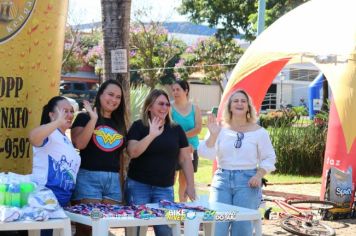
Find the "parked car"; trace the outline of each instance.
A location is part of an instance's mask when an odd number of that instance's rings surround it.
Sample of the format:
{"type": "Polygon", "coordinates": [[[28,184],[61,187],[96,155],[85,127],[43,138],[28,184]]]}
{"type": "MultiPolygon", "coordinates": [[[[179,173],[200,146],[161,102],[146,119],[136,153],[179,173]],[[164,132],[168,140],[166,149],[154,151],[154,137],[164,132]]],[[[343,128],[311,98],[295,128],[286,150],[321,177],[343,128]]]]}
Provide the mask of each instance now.
{"type": "Polygon", "coordinates": [[[93,103],[99,86],[97,83],[79,82],[75,81],[66,81],[60,83],[60,94],[67,97],[74,99],[79,105],[79,109],[83,109],[83,100],[87,100],[92,103],[93,103]]]}

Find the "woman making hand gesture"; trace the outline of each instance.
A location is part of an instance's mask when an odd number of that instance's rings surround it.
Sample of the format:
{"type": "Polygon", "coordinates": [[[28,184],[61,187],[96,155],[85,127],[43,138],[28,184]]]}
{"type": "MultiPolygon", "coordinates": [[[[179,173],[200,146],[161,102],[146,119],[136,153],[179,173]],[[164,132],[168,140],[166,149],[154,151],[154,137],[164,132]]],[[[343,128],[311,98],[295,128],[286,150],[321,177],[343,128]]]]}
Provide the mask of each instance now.
{"type": "MultiPolygon", "coordinates": [[[[214,175],[211,186],[210,201],[224,203],[252,209],[257,209],[260,203],[260,191],[262,177],[267,173],[275,169],[275,154],[268,134],[266,130],[256,124],[256,113],[249,95],[243,90],[238,90],[230,96],[224,108],[223,115],[223,124],[218,124],[212,114],[208,119],[209,137],[199,145],[198,152],[200,156],[210,159],[217,159],[217,169],[214,175]]],[[[252,235],[252,227],[251,222],[242,221],[230,223],[230,222],[216,224],[215,235],[247,236],[252,235]]]]}
{"type": "MultiPolygon", "coordinates": [[[[173,201],[174,199],[173,189],[175,170],[178,161],[181,166],[187,181],[186,195],[193,200],[195,199],[194,179],[192,161],[190,155],[190,147],[183,129],[178,125],[172,123],[169,114],[170,105],[168,95],[162,90],[153,89],[145,100],[142,111],[141,119],[134,122],[129,130],[127,137],[128,141],[128,153],[131,158],[127,179],[125,185],[126,202],[136,204],[156,203],[163,199],[173,201]]],[[[171,229],[167,226],[154,226],[155,236],[167,236],[172,235],[171,229]]]]}

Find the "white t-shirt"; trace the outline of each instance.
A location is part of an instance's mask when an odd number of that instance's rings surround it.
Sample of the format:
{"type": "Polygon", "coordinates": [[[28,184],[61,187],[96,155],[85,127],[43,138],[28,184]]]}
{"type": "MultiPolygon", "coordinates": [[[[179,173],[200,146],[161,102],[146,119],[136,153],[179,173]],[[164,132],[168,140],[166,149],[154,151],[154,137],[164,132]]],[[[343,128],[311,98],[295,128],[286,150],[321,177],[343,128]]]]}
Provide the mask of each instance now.
{"type": "Polygon", "coordinates": [[[241,170],[254,169],[258,167],[264,169],[268,172],[275,170],[275,160],[276,156],[267,131],[263,127],[253,131],[244,132],[241,141],[241,145],[238,149],[236,144],[237,136],[237,132],[223,127],[218,136],[214,147],[210,148],[206,147],[206,140],[201,142],[198,148],[198,153],[201,157],[213,160],[213,159],[217,158],[217,167],[220,168],[230,170],[241,170]]]}
{"type": "Polygon", "coordinates": [[[53,133],[52,132],[41,147],[33,147],[34,156],[33,159],[33,163],[32,180],[41,186],[45,186],[53,191],[61,205],[66,205],[70,199],[71,195],[75,188],[76,178],[80,165],[81,160],[78,153],[73,146],[70,140],[67,136],[57,129],[53,133]]]}

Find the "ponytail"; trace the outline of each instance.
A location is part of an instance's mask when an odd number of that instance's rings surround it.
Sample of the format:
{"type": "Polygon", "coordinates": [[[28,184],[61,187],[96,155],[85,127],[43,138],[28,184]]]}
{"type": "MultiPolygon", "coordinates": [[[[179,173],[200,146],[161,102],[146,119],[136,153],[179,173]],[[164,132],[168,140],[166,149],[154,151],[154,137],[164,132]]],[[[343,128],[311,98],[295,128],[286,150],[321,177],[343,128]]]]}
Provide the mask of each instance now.
{"type": "Polygon", "coordinates": [[[46,105],[43,106],[41,118],[41,125],[46,124],[51,122],[51,120],[49,114],[50,112],[54,112],[55,107],[56,107],[58,102],[67,98],[60,96],[56,96],[52,98],[51,98],[46,105]]]}

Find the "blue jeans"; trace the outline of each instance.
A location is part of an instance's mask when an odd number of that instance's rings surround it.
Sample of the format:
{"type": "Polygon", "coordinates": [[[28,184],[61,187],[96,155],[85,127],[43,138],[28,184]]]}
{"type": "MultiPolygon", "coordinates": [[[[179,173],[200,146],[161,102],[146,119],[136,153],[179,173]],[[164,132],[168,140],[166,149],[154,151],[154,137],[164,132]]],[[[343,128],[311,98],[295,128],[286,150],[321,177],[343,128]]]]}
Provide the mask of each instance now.
{"type": "MultiPolygon", "coordinates": [[[[224,203],[241,207],[253,209],[258,209],[260,202],[259,191],[260,193],[260,188],[253,188],[249,187],[248,182],[250,178],[256,174],[256,169],[250,170],[233,170],[217,169],[214,175],[211,187],[210,198],[211,201],[224,203]]],[[[229,231],[231,232],[230,236],[248,236],[252,235],[252,223],[249,221],[235,221],[233,222],[222,222],[216,223],[215,234],[213,235],[223,235],[221,236],[229,235],[229,231]]]]}
{"type": "MultiPolygon", "coordinates": [[[[174,193],[173,186],[167,187],[162,187],[154,186],[142,183],[134,180],[127,177],[125,184],[125,199],[128,204],[138,204],[157,203],[162,200],[174,201],[174,193]]],[[[166,225],[160,226],[154,226],[154,231],[156,236],[168,236],[172,235],[172,231],[170,227],[166,225]]]]}
{"type": "Polygon", "coordinates": [[[71,200],[93,199],[102,200],[106,199],[115,201],[120,202],[122,201],[122,197],[120,183],[119,178],[120,180],[120,174],[117,172],[95,171],[92,171],[84,169],[79,169],[77,176],[76,187],[71,200]]]}

